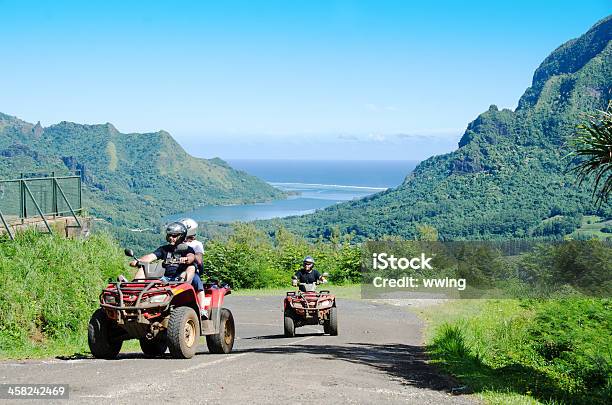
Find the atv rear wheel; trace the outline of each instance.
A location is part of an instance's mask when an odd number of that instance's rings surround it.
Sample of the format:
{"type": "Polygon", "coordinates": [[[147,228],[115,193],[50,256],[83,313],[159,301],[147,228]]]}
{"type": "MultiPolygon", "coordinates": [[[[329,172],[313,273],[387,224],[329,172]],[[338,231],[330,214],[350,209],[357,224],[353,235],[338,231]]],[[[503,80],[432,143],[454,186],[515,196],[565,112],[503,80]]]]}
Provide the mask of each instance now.
{"type": "Polygon", "coordinates": [[[181,306],[172,310],[168,324],[167,333],[167,342],[170,353],[174,358],[190,358],[194,356],[196,352],[199,335],[199,323],[197,315],[193,309],[185,306],[181,306]]]}
{"type": "Polygon", "coordinates": [[[217,334],[206,336],[207,345],[210,353],[219,354],[229,354],[232,350],[235,338],[235,329],[233,316],[230,310],[226,308],[221,308],[219,330],[217,334]]]}
{"type": "Polygon", "coordinates": [[[285,337],[294,337],[295,335],[295,324],[293,319],[291,315],[286,313],[285,312],[284,319],[284,333],[285,337]]]}
{"type": "Polygon", "coordinates": [[[163,355],[166,351],[168,347],[166,335],[165,333],[159,333],[155,338],[151,339],[141,338],[140,341],[140,346],[144,354],[148,356],[155,357],[163,355]]]}
{"type": "Polygon", "coordinates": [[[88,327],[88,342],[91,353],[95,358],[112,359],[116,358],[121,349],[123,341],[118,339],[112,339],[112,333],[113,325],[111,320],[107,316],[105,312],[102,308],[98,308],[91,316],[88,327]]]}
{"type": "Polygon", "coordinates": [[[338,334],[338,329],[337,308],[333,306],[330,310],[329,315],[329,319],[326,326],[327,326],[325,332],[330,334],[332,336],[337,336],[338,334]]]}

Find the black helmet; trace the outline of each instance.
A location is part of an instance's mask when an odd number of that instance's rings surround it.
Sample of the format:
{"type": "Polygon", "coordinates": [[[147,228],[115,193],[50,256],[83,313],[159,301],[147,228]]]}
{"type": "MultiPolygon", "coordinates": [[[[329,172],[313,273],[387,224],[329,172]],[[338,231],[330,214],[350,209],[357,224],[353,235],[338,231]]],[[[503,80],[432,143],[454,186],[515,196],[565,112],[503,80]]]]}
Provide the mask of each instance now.
{"type": "Polygon", "coordinates": [[[179,235],[175,242],[175,246],[181,244],[185,240],[187,233],[187,227],[183,224],[179,222],[173,222],[168,224],[166,228],[166,239],[169,243],[170,241],[169,235],[179,235]]]}

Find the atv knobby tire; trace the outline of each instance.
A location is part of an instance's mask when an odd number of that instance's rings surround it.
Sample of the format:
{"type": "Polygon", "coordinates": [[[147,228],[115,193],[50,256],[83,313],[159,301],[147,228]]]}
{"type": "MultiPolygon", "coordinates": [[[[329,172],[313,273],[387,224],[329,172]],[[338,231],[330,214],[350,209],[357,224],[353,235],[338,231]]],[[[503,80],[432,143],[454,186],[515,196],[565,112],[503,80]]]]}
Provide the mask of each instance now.
{"type": "Polygon", "coordinates": [[[185,306],[181,306],[173,309],[170,315],[167,331],[167,342],[170,353],[174,358],[190,358],[195,355],[200,334],[198,317],[193,309],[185,306]]]}
{"type": "Polygon", "coordinates": [[[159,333],[155,338],[151,339],[142,338],[139,340],[142,351],[146,356],[155,357],[163,355],[166,351],[168,347],[166,335],[165,333],[159,333]]]}
{"type": "Polygon", "coordinates": [[[116,358],[121,349],[123,341],[118,339],[112,339],[112,335],[113,323],[107,316],[105,312],[102,308],[98,308],[91,316],[88,327],[88,342],[91,353],[95,358],[110,359],[116,358]]]}
{"type": "Polygon", "coordinates": [[[328,333],[332,336],[337,336],[338,334],[338,329],[337,308],[333,306],[330,310],[329,315],[329,319],[324,327],[326,333],[328,333]]]}
{"type": "Polygon", "coordinates": [[[284,333],[285,337],[294,337],[295,335],[295,325],[294,320],[290,314],[285,313],[284,318],[284,333]]]}
{"type": "Polygon", "coordinates": [[[233,316],[230,310],[222,307],[220,317],[219,330],[217,334],[209,335],[206,336],[207,345],[210,353],[219,354],[229,354],[232,350],[235,338],[235,329],[233,316]]]}

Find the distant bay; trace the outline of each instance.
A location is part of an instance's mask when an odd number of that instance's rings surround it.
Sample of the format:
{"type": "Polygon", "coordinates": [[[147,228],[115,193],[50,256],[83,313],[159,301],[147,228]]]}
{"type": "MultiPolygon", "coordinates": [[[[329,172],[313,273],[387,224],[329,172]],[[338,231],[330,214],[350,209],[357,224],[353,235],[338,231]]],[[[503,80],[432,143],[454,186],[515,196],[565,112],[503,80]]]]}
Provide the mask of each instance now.
{"type": "Polygon", "coordinates": [[[227,222],[277,218],[296,215],[304,215],[340,202],[361,198],[400,185],[404,179],[417,165],[418,161],[323,161],[301,160],[229,160],[228,163],[233,167],[258,177],[278,188],[295,194],[284,200],[277,200],[266,203],[225,206],[202,206],[192,211],[170,216],[169,220],[185,217],[190,217],[198,221],[206,221],[227,222]]]}

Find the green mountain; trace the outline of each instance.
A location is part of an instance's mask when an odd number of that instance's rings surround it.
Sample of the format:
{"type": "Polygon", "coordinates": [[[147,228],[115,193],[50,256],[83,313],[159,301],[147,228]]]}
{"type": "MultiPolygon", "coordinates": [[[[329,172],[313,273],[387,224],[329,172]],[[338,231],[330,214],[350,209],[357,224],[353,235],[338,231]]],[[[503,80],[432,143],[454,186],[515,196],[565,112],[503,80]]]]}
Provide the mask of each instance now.
{"type": "Polygon", "coordinates": [[[61,174],[80,169],[83,180],[83,204],[94,217],[102,218],[114,225],[142,228],[159,224],[163,216],[192,209],[200,205],[258,202],[283,197],[283,193],[257,178],[232,168],[221,159],[202,159],[191,156],[166,132],[122,134],[110,123],[99,125],[86,125],[64,122],[44,128],[39,123],[34,125],[11,116],[0,113],[0,178],[16,178],[20,172],[49,172],[53,170],[61,174]]]}
{"type": "Polygon", "coordinates": [[[358,239],[379,238],[385,235],[396,235],[412,239],[417,233],[417,224],[437,227],[440,237],[445,239],[522,237],[529,236],[557,236],[569,233],[579,226],[581,214],[596,214],[610,218],[612,214],[610,204],[597,209],[594,205],[589,184],[577,185],[574,175],[567,173],[569,160],[564,158],[570,150],[566,142],[575,132],[583,113],[605,109],[612,95],[612,15],[596,23],[585,35],[561,45],[545,59],[534,74],[532,86],[525,91],[516,110],[500,110],[493,105],[468,125],[455,152],[426,159],[408,176],[400,187],[357,201],[337,205],[310,215],[261,224],[271,230],[280,224],[309,237],[328,236],[335,227],[341,232],[354,232],[358,239]]]}

